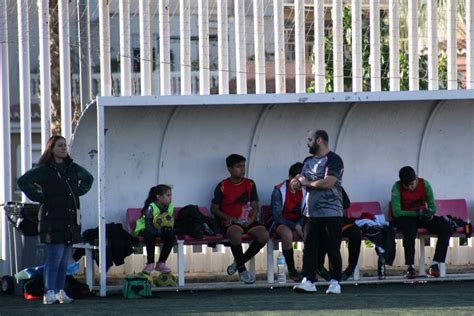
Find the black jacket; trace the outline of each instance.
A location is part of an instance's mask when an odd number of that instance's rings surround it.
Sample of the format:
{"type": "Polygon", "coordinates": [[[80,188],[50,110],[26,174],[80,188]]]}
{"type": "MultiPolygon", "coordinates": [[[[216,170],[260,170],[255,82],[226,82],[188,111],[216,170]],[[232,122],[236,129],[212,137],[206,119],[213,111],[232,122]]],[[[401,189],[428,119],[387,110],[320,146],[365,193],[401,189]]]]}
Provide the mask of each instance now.
{"type": "Polygon", "coordinates": [[[46,164],[40,165],[32,169],[26,173],[18,180],[18,184],[21,189],[31,200],[42,203],[39,212],[38,218],[39,222],[38,227],[41,242],[49,244],[56,243],[72,244],[81,241],[80,214],[80,207],[79,196],[86,193],[90,188],[94,178],[83,168],[76,164],[68,157],[65,161],[65,165],[61,166],[52,161],[46,164]]]}

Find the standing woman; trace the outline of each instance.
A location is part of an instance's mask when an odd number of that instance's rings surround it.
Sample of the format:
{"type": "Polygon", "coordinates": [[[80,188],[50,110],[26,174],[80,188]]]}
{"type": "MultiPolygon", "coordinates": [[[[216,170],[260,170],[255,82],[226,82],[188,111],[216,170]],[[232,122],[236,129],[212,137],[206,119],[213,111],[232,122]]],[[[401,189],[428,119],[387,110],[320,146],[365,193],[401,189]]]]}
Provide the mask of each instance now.
{"type": "Polygon", "coordinates": [[[87,171],[72,160],[68,153],[65,137],[56,135],[49,139],[45,149],[36,166],[27,172],[18,179],[18,185],[30,200],[41,203],[39,214],[39,232],[41,242],[47,245],[47,258],[44,270],[44,277],[45,293],[43,299],[43,304],[64,303],[69,303],[74,300],[67,296],[64,290],[67,266],[72,256],[72,245],[80,241],[81,237],[79,196],[86,194],[91,188],[93,181],[93,176],[87,171]]]}

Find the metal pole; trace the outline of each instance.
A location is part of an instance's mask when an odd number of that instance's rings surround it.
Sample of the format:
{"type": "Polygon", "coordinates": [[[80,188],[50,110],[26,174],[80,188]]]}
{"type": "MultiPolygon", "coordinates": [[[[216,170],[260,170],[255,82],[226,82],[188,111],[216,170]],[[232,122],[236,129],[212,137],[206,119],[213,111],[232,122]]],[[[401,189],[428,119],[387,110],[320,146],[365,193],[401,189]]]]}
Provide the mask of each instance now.
{"type": "Polygon", "coordinates": [[[228,28],[228,4],[227,0],[222,0],[217,2],[218,35],[218,70],[219,90],[219,94],[229,94],[229,42],[228,35],[229,37],[228,28]]]}
{"type": "Polygon", "coordinates": [[[276,93],[286,93],[286,68],[285,64],[286,59],[285,52],[285,46],[284,23],[284,11],[283,0],[273,0],[274,24],[274,29],[275,63],[275,85],[276,93]]]}
{"type": "Polygon", "coordinates": [[[119,13],[120,41],[120,52],[121,94],[123,96],[132,96],[131,83],[131,58],[130,35],[130,0],[121,0],[120,3],[119,9],[120,15],[119,13]]]}
{"type": "Polygon", "coordinates": [[[42,151],[44,151],[48,140],[51,134],[51,76],[50,71],[49,28],[49,0],[38,0],[38,7],[39,31],[39,48],[40,70],[40,97],[41,119],[41,145],[42,151]]]}
{"type": "Polygon", "coordinates": [[[61,132],[68,143],[71,139],[72,131],[71,98],[71,89],[70,66],[70,54],[69,31],[69,1],[58,1],[59,27],[60,74],[61,122],[61,132]]]}
{"type": "Polygon", "coordinates": [[[302,93],[306,92],[305,89],[305,28],[304,5],[304,0],[295,0],[294,15],[295,13],[295,93],[302,93]]]}
{"type": "MultiPolygon", "coordinates": [[[[0,73],[0,85],[1,89],[0,98],[0,139],[3,145],[3,150],[0,156],[0,203],[4,203],[11,200],[12,196],[11,183],[11,165],[10,122],[10,110],[9,87],[9,68],[8,45],[7,0],[0,0],[0,65],[2,65],[0,73]]],[[[9,239],[7,221],[4,210],[0,210],[1,228],[1,258],[3,261],[3,275],[8,274],[10,269],[9,262],[8,239],[9,239]]]]}
{"type": "Polygon", "coordinates": [[[380,17],[379,0],[370,0],[370,54],[371,76],[371,91],[381,91],[381,71],[380,48],[380,17]]]}
{"type": "Polygon", "coordinates": [[[140,0],[139,5],[139,16],[140,38],[140,77],[141,95],[144,96],[151,95],[152,91],[152,65],[151,40],[151,25],[150,10],[151,12],[150,2],[147,0],[140,0]]]}
{"type": "Polygon", "coordinates": [[[159,23],[160,45],[160,89],[161,95],[171,95],[170,78],[170,36],[169,13],[169,0],[159,0],[159,23]]]}
{"type": "Polygon", "coordinates": [[[235,28],[235,34],[236,68],[236,74],[237,94],[247,94],[247,80],[246,69],[247,65],[246,48],[246,39],[245,26],[246,22],[245,9],[245,1],[234,1],[235,28]]]}
{"type": "Polygon", "coordinates": [[[263,0],[254,0],[253,6],[254,22],[254,39],[255,61],[255,86],[257,94],[262,94],[266,92],[265,59],[265,44],[264,21],[264,13],[263,0]]]}
{"type": "Polygon", "coordinates": [[[363,92],[362,77],[362,28],[361,5],[361,0],[352,0],[351,11],[352,9],[352,17],[351,21],[352,27],[352,92],[363,92]]]}
{"type": "Polygon", "coordinates": [[[190,15],[190,7],[189,0],[180,0],[180,62],[181,84],[181,95],[191,95],[191,38],[190,15]]]}
{"type": "Polygon", "coordinates": [[[110,34],[109,11],[109,0],[99,0],[99,23],[100,45],[100,71],[101,93],[102,96],[111,96],[111,75],[110,42],[110,34]]]}
{"type": "MultiPolygon", "coordinates": [[[[28,0],[20,0],[17,2],[18,14],[18,24],[19,76],[20,97],[21,135],[21,175],[31,168],[31,158],[32,154],[31,147],[31,124],[30,77],[29,48],[28,4],[28,0]]],[[[22,201],[26,202],[28,200],[25,194],[22,192],[22,201]]]]}
{"type": "Polygon", "coordinates": [[[90,56],[90,37],[89,14],[89,0],[77,0],[78,29],[79,49],[79,56],[80,70],[79,77],[81,94],[80,99],[81,112],[84,110],[85,106],[91,99],[92,94],[91,87],[91,79],[90,56]]]}
{"type": "Polygon", "coordinates": [[[325,92],[325,66],[324,31],[324,0],[314,0],[314,36],[315,40],[314,49],[315,62],[314,66],[315,86],[315,92],[320,93],[325,92]]]}
{"type": "Polygon", "coordinates": [[[207,95],[210,93],[209,88],[209,23],[208,4],[208,0],[198,0],[198,15],[199,49],[199,79],[200,95],[207,95]]]}

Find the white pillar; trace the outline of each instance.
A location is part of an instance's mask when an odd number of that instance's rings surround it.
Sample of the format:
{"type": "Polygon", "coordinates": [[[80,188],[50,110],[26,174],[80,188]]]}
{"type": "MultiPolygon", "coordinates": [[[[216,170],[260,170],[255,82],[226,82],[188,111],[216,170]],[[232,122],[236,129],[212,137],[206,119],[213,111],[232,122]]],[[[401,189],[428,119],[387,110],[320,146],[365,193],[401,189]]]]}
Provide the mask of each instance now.
{"type": "Polygon", "coordinates": [[[428,31],[427,29],[428,45],[428,90],[439,90],[438,71],[438,58],[437,19],[437,1],[431,1],[427,1],[427,23],[428,31]]]}
{"type": "MultiPolygon", "coordinates": [[[[181,95],[191,95],[192,92],[191,87],[191,46],[190,5],[189,0],[180,0],[180,54],[181,88],[181,95]]],[[[220,57],[219,60],[220,63],[220,57]]]]}
{"type": "Polygon", "coordinates": [[[170,82],[170,37],[169,14],[169,0],[159,0],[159,31],[160,53],[160,89],[161,95],[171,95],[170,82]]]}
{"type": "Polygon", "coordinates": [[[208,4],[208,0],[198,0],[198,7],[199,47],[199,89],[201,95],[206,95],[210,94],[209,79],[209,23],[208,4]]]}
{"type": "Polygon", "coordinates": [[[253,4],[254,26],[254,38],[255,60],[255,85],[257,94],[264,94],[266,91],[265,50],[265,44],[264,21],[264,13],[263,0],[254,0],[253,4]]]}
{"type": "MultiPolygon", "coordinates": [[[[0,140],[3,145],[3,149],[0,155],[0,204],[12,200],[11,156],[10,127],[10,110],[9,87],[9,67],[8,46],[7,0],[0,0],[0,65],[2,65],[0,72],[0,140]]],[[[2,275],[10,273],[8,249],[8,237],[7,220],[3,210],[0,215],[1,223],[1,248],[0,259],[4,260],[2,275]]]]}
{"type": "Polygon", "coordinates": [[[219,94],[229,94],[229,48],[228,35],[229,37],[228,28],[228,4],[227,0],[222,0],[217,2],[218,35],[218,70],[219,90],[219,94]]]}
{"type": "Polygon", "coordinates": [[[101,96],[111,96],[111,75],[110,42],[110,34],[109,11],[109,0],[99,0],[99,21],[100,55],[100,72],[101,92],[101,96]]]}
{"type": "Polygon", "coordinates": [[[40,97],[41,119],[41,145],[42,151],[44,151],[48,140],[51,134],[51,80],[50,69],[49,30],[49,0],[39,0],[38,3],[39,35],[39,43],[40,87],[40,97]]]}
{"type": "Polygon", "coordinates": [[[370,0],[370,53],[371,79],[371,91],[381,91],[381,75],[380,40],[380,9],[378,0],[370,0]]]}
{"type": "Polygon", "coordinates": [[[98,206],[97,210],[98,216],[99,240],[99,267],[100,277],[99,286],[100,284],[99,293],[100,296],[106,296],[106,243],[106,236],[105,225],[106,221],[105,212],[106,205],[105,192],[105,118],[104,107],[97,103],[97,138],[98,160],[98,180],[97,178],[98,186],[98,206]]]}
{"type": "Polygon", "coordinates": [[[363,92],[362,77],[362,28],[361,5],[361,0],[352,0],[351,10],[352,14],[351,22],[352,30],[352,92],[363,92]]]}
{"type": "Polygon", "coordinates": [[[314,39],[315,37],[314,50],[315,63],[314,65],[315,87],[315,92],[320,93],[325,92],[325,63],[324,28],[324,0],[314,0],[314,39]]]}
{"type": "Polygon", "coordinates": [[[130,40],[131,42],[130,33],[130,0],[121,0],[119,6],[119,13],[120,43],[120,54],[121,88],[121,96],[131,96],[132,94],[131,68],[132,62],[130,40]]]}
{"type": "Polygon", "coordinates": [[[304,4],[304,0],[295,0],[295,6],[294,10],[295,18],[295,93],[302,93],[306,92],[305,81],[305,27],[304,4]]]}
{"type": "Polygon", "coordinates": [[[149,0],[140,0],[139,5],[139,17],[140,39],[140,77],[141,95],[144,96],[151,95],[152,91],[152,65],[151,34],[151,20],[150,16],[151,12],[151,8],[149,0]]]}
{"type": "Polygon", "coordinates": [[[273,0],[274,24],[274,34],[275,68],[275,85],[276,93],[286,93],[286,71],[285,66],[286,62],[285,49],[284,21],[284,11],[283,0],[273,0]]]}
{"type": "Polygon", "coordinates": [[[236,59],[236,74],[237,94],[247,94],[247,82],[246,69],[247,64],[246,49],[245,16],[245,1],[234,1],[235,27],[236,59]]]}
{"type": "Polygon", "coordinates": [[[457,0],[448,0],[447,5],[447,82],[447,87],[449,90],[453,90],[457,89],[457,69],[456,64],[457,60],[456,33],[457,0]]]}
{"type": "Polygon", "coordinates": [[[80,97],[81,112],[92,98],[92,90],[90,54],[90,36],[89,13],[89,0],[77,0],[78,33],[79,45],[79,50],[78,48],[79,55],[80,71],[79,76],[81,99],[80,97]]]}
{"type": "Polygon", "coordinates": [[[344,92],[344,83],[343,60],[343,15],[343,4],[342,0],[333,0],[332,14],[333,26],[333,79],[334,85],[333,92],[344,92]]]}
{"type": "MultiPolygon", "coordinates": [[[[20,124],[21,136],[21,174],[23,174],[30,169],[32,165],[31,160],[32,153],[31,146],[31,125],[30,76],[29,49],[28,0],[18,0],[17,4],[18,24],[18,41],[19,63],[19,78],[20,100],[20,112],[21,120],[20,124]]],[[[22,195],[22,201],[28,201],[24,193],[22,195]]],[[[4,65],[2,64],[2,70],[4,65]]]]}
{"type": "Polygon", "coordinates": [[[61,133],[68,143],[70,142],[72,134],[72,125],[71,102],[70,55],[69,28],[69,1],[59,1],[58,4],[59,26],[59,46],[60,68],[60,93],[61,115],[61,133]]]}
{"type": "Polygon", "coordinates": [[[409,90],[419,90],[419,84],[418,47],[418,0],[408,0],[408,15],[407,19],[408,29],[408,39],[409,71],[409,90]]]}
{"type": "Polygon", "coordinates": [[[389,71],[390,83],[390,91],[400,91],[400,78],[399,55],[399,7],[398,0],[389,0],[389,61],[390,67],[389,71]]]}
{"type": "Polygon", "coordinates": [[[474,4],[470,1],[466,1],[466,85],[467,89],[474,89],[474,4]]]}

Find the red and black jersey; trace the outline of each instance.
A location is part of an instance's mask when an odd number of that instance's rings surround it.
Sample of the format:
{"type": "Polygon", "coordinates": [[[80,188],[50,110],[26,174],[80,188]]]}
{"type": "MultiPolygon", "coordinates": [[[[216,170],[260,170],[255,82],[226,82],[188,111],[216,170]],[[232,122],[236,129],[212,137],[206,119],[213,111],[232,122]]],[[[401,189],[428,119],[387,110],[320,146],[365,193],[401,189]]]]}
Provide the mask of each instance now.
{"type": "Polygon", "coordinates": [[[402,210],[413,211],[417,211],[422,208],[426,208],[427,198],[424,179],[418,177],[418,182],[416,187],[414,191],[410,191],[405,188],[399,181],[401,208],[402,210]]]}
{"type": "Polygon", "coordinates": [[[293,193],[288,189],[288,185],[289,181],[287,180],[287,187],[285,195],[285,203],[284,203],[282,215],[285,219],[290,220],[295,220],[299,219],[302,215],[301,210],[302,198],[303,198],[301,190],[298,190],[293,193]]]}
{"type": "Polygon", "coordinates": [[[212,203],[219,205],[222,212],[232,217],[239,218],[241,214],[243,206],[250,202],[259,201],[255,184],[252,180],[245,178],[240,183],[232,183],[229,178],[220,182],[215,189],[214,196],[212,203]]]}

